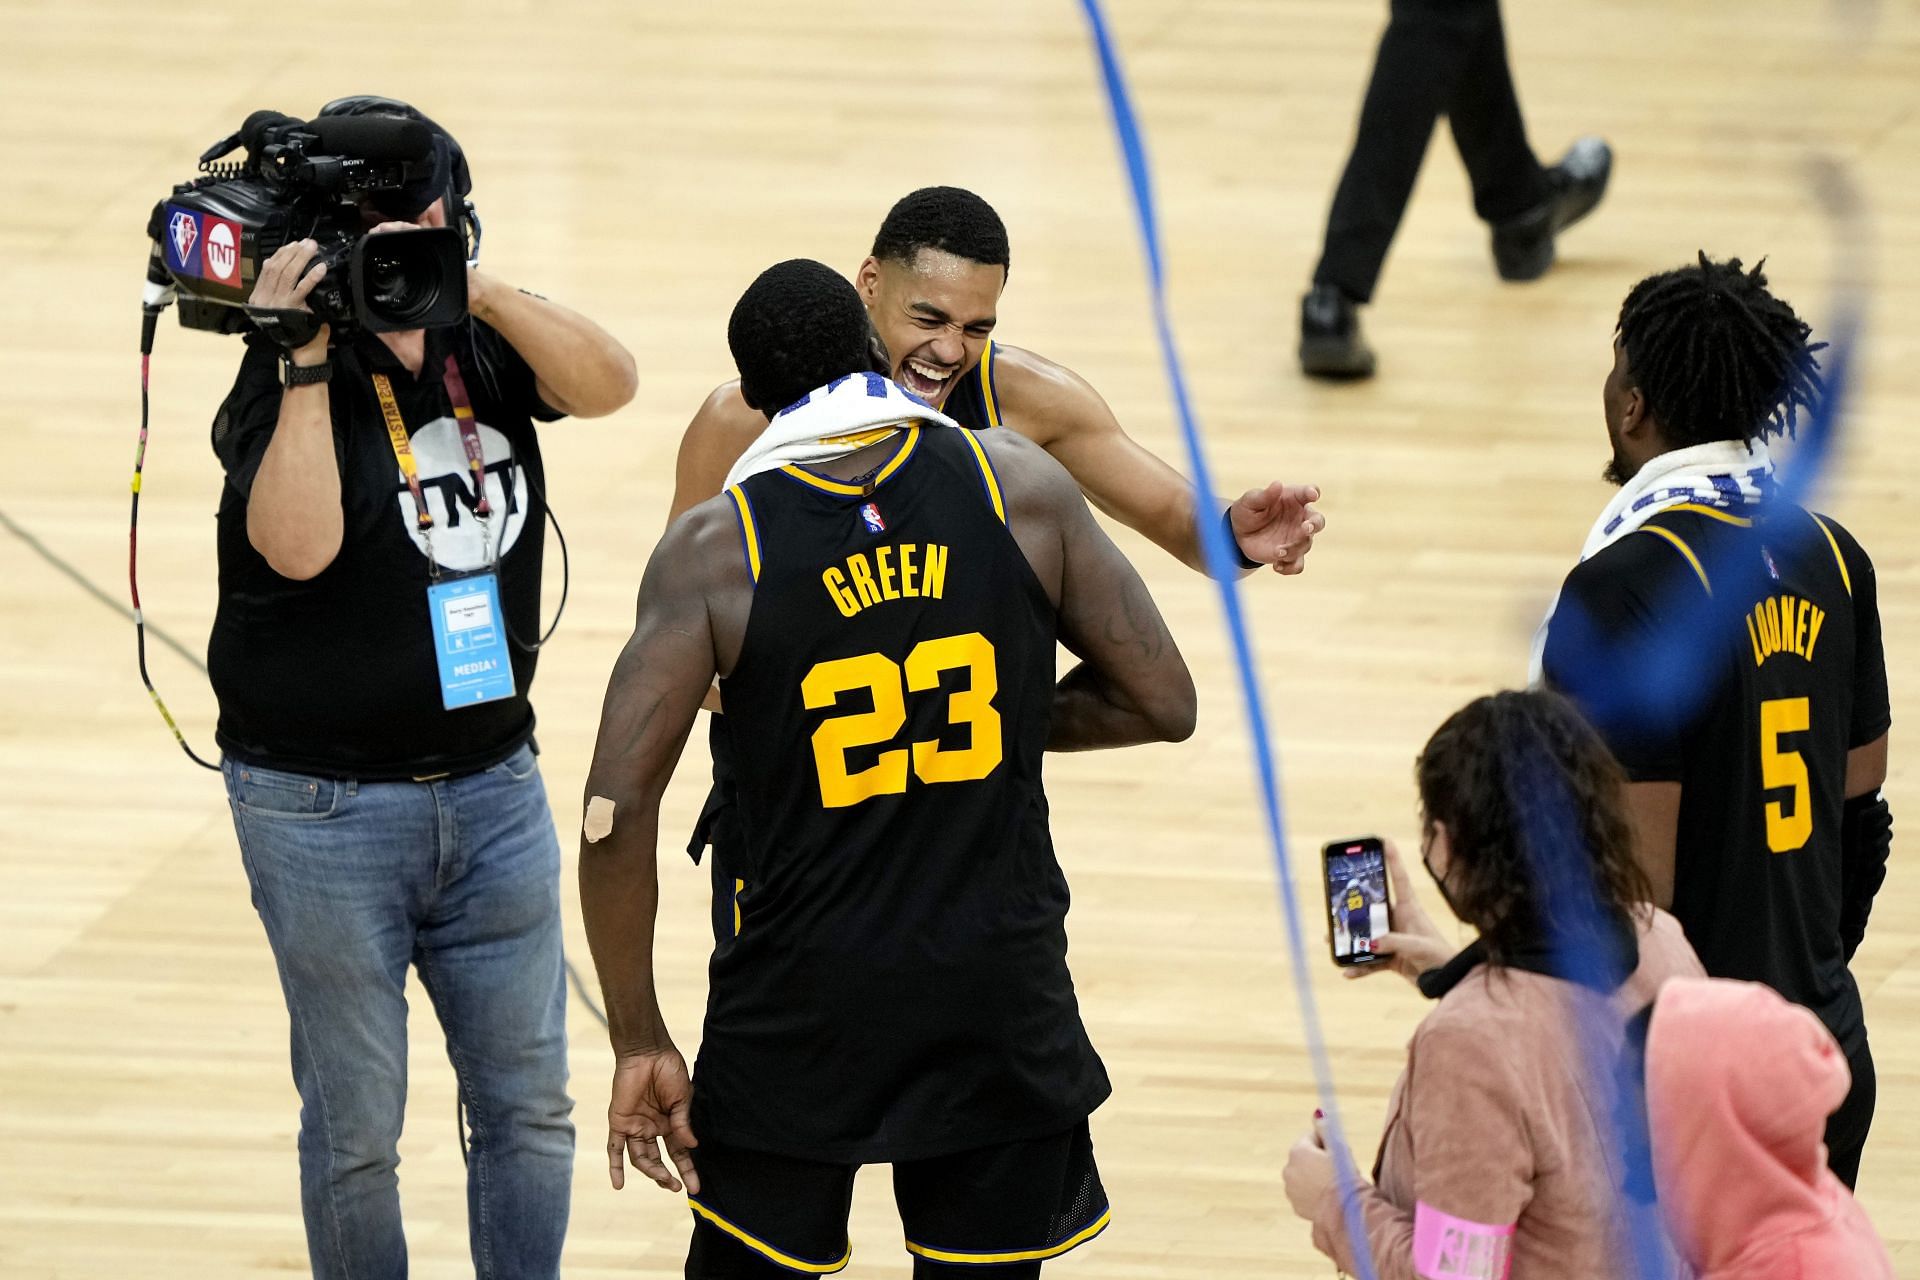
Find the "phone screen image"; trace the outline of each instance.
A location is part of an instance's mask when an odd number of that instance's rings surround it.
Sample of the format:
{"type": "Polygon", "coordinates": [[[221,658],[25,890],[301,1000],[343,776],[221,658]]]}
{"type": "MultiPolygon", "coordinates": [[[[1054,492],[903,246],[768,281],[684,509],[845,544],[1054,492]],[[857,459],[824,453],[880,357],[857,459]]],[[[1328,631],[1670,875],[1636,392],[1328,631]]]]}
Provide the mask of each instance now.
{"type": "Polygon", "coordinates": [[[1377,838],[1363,838],[1330,843],[1322,849],[1327,897],[1331,913],[1331,946],[1334,963],[1345,966],[1380,962],[1387,958],[1374,950],[1375,940],[1390,930],[1389,905],[1384,847],[1377,838]]]}

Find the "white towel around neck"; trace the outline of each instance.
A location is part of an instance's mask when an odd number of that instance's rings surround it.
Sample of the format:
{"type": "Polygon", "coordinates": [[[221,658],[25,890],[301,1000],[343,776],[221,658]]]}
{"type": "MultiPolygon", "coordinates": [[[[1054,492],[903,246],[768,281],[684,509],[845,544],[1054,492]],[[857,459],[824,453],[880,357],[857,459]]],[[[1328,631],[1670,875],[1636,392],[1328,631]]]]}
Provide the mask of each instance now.
{"type": "MultiPolygon", "coordinates": [[[[1773,491],[1774,464],[1764,441],[1717,441],[1671,451],[1648,461],[1605,507],[1586,537],[1578,560],[1583,562],[1636,529],[1660,512],[1682,504],[1694,504],[1735,510],[1764,501],[1773,491]]],[[[1544,651],[1551,622],[1560,599],[1557,593],[1535,633],[1531,653],[1529,679],[1532,685],[1542,684],[1544,651]]]]}
{"type": "Polygon", "coordinates": [[[725,481],[729,488],[757,474],[790,465],[818,465],[870,446],[891,430],[915,424],[960,427],[956,422],[879,374],[851,374],[815,390],[774,416],[767,427],[733,466],[725,481]]]}

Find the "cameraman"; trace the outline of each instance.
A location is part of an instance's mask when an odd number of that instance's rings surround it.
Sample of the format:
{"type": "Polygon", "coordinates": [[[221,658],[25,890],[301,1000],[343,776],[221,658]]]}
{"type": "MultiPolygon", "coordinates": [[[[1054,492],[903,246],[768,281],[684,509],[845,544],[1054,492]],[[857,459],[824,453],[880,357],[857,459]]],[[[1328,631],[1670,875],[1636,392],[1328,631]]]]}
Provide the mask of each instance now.
{"type": "MultiPolygon", "coordinates": [[[[289,351],[255,332],[212,434],[226,477],[218,518],[219,602],[209,649],[226,783],[245,869],[280,975],[291,1021],[293,1074],[302,1099],[299,1147],[303,1212],[316,1277],[399,1277],[407,1271],[395,1166],[406,1090],[406,970],[415,966],[443,1027],[471,1132],[468,1163],[471,1254],[479,1277],[556,1277],[568,1213],[574,1139],[566,1077],[558,844],[536,761],[528,690],[534,675],[546,510],[535,420],[610,414],[635,394],[634,362],[618,341],[577,313],[468,270],[470,319],[444,328],[336,339],[325,327],[289,351]],[[451,678],[442,650],[496,655],[495,683],[473,690],[451,678]],[[456,610],[439,594],[451,587],[468,595],[456,610]]],[[[408,115],[435,134],[433,174],[361,206],[372,235],[467,223],[467,166],[452,136],[410,107],[384,98],[332,102],[321,115],[408,115]]],[[[298,312],[325,271],[312,240],[285,245],[261,267],[252,306],[298,312]]]]}

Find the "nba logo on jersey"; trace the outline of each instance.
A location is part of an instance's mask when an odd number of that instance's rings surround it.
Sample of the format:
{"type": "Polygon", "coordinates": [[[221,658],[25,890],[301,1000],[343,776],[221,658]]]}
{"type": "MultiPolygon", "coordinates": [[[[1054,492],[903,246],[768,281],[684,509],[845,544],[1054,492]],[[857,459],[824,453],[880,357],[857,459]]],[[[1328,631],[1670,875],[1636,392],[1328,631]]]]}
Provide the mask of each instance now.
{"type": "Polygon", "coordinates": [[[1780,581],[1780,574],[1776,564],[1767,547],[1761,545],[1760,553],[1768,573],[1772,580],[1776,582],[1780,581]]]}
{"type": "Polygon", "coordinates": [[[866,527],[871,532],[877,534],[886,532],[886,525],[875,503],[870,502],[861,506],[859,514],[866,527]]]}

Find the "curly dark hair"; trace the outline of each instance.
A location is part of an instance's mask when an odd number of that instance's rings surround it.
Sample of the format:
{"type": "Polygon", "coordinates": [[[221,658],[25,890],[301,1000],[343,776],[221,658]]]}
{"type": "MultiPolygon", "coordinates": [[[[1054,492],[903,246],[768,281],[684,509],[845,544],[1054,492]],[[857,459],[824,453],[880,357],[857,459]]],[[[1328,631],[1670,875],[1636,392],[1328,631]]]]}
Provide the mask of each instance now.
{"type": "Polygon", "coordinates": [[[1625,806],[1625,776],[1601,739],[1566,698],[1547,690],[1506,691],[1480,698],[1450,716],[1430,738],[1415,766],[1425,825],[1444,824],[1451,842],[1446,894],[1455,913],[1478,930],[1493,963],[1505,963],[1514,953],[1562,940],[1578,944],[1594,931],[1597,913],[1636,912],[1652,899],[1650,886],[1633,855],[1633,838],[1625,806]]]}
{"type": "Polygon", "coordinates": [[[811,259],[793,259],[774,265],[757,277],[737,302],[728,324],[728,344],[738,370],[742,397],[750,407],[772,415],[834,379],[853,372],[886,372],[890,367],[874,335],[868,314],[852,284],[830,267],[811,259]]]}
{"type": "Polygon", "coordinates": [[[958,187],[938,186],[915,190],[899,200],[886,215],[873,243],[871,255],[880,260],[911,264],[922,249],[931,248],[986,265],[996,265],[1010,271],[1010,249],[1006,228],[996,211],[978,195],[958,187]]]}
{"type": "Polygon", "coordinates": [[[1746,272],[1738,258],[1716,263],[1701,251],[1697,263],[1646,277],[1631,290],[1622,305],[1616,331],[1625,349],[1630,380],[1641,390],[1668,443],[1676,448],[1723,440],[1757,441],[1771,435],[1794,435],[1799,408],[1814,406],[1823,390],[1815,354],[1827,344],[1808,342],[1811,330],[1788,303],[1768,292],[1763,260],[1746,272]]]}

